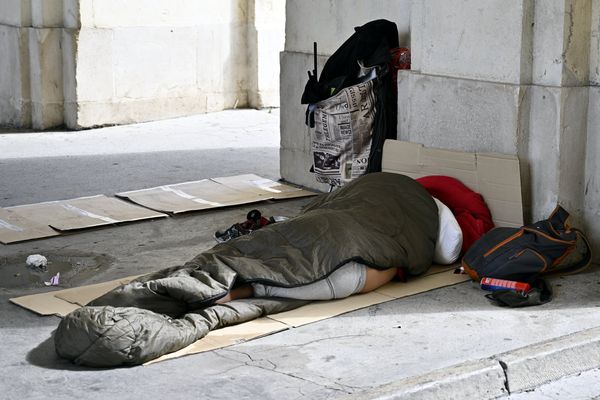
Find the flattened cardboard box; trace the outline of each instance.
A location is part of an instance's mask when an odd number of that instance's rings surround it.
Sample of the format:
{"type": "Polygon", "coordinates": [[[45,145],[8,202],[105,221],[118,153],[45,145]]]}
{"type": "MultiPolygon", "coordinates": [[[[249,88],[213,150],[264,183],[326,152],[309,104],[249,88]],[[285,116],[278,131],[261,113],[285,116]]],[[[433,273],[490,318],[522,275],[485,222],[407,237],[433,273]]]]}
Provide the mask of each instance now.
{"type": "Polygon", "coordinates": [[[0,243],[8,244],[23,241],[57,236],[64,232],[71,232],[77,230],[141,220],[168,217],[160,211],[176,214],[182,212],[203,210],[221,207],[253,203],[261,201],[313,196],[317,193],[281,183],[252,174],[245,174],[236,176],[207,179],[121,193],[115,195],[138,204],[134,204],[115,198],[101,195],[11,207],[0,209],[0,243]]]}
{"type": "Polygon", "coordinates": [[[47,224],[38,221],[32,220],[10,210],[0,208],[0,242],[6,244],[14,243],[39,238],[57,236],[61,234],[52,228],[47,224]]]}
{"type": "Polygon", "coordinates": [[[92,300],[119,286],[128,283],[140,275],[136,275],[101,283],[72,288],[37,294],[8,299],[13,303],[43,316],[53,315],[64,316],[76,309],[88,303],[92,300]]]}
{"type": "Polygon", "coordinates": [[[115,198],[107,197],[103,195],[94,196],[9,207],[0,210],[0,241],[6,244],[15,242],[59,235],[61,231],[63,232],[141,220],[168,217],[165,214],[147,209],[115,198]]]}
{"type": "Polygon", "coordinates": [[[203,210],[221,207],[253,203],[268,200],[274,200],[317,195],[317,193],[277,182],[252,174],[206,179],[126,192],[117,193],[116,196],[127,199],[150,209],[176,214],[186,212],[203,210]]]}

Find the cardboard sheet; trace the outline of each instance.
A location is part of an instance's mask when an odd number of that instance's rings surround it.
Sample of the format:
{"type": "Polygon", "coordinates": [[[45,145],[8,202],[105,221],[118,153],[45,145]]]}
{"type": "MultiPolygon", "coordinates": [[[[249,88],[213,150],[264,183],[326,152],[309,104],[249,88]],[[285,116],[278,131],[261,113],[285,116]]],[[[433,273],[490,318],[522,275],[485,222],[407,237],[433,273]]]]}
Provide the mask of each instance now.
{"type": "Polygon", "coordinates": [[[213,350],[244,342],[278,332],[289,329],[287,325],[269,318],[261,318],[250,321],[237,325],[227,327],[209,332],[208,335],[192,344],[176,352],[170,353],[144,364],[144,365],[197,353],[213,350]]]}
{"type": "Polygon", "coordinates": [[[369,293],[354,295],[343,299],[327,301],[317,301],[293,310],[270,315],[268,317],[281,322],[292,327],[296,327],[326,319],[362,308],[392,300],[395,298],[374,291],[369,293]]]}
{"type": "Polygon", "coordinates": [[[415,178],[431,175],[446,175],[458,179],[471,189],[481,194],[491,211],[494,222],[497,226],[519,227],[523,225],[523,211],[519,162],[517,156],[487,153],[472,153],[432,148],[427,148],[421,144],[403,141],[386,140],[383,151],[382,171],[400,173],[415,178]]]}
{"type": "Polygon", "coordinates": [[[0,242],[6,244],[14,243],[39,238],[56,236],[60,234],[59,232],[53,229],[47,224],[35,220],[31,220],[13,211],[0,208],[0,242]]]}
{"type": "Polygon", "coordinates": [[[252,174],[246,174],[237,176],[214,178],[125,192],[117,193],[116,196],[124,198],[151,209],[175,214],[179,213],[252,203],[261,201],[283,199],[316,195],[316,193],[280,183],[252,174]]]}
{"type": "Polygon", "coordinates": [[[81,306],[85,305],[92,300],[109,291],[136,278],[137,275],[106,282],[73,288],[8,299],[13,303],[41,315],[53,315],[64,316],[81,306]]]}
{"type": "Polygon", "coordinates": [[[55,292],[55,297],[69,303],[84,306],[94,299],[121,285],[128,283],[141,275],[135,275],[111,281],[95,284],[63,290],[59,292],[55,292]]]}
{"type": "Polygon", "coordinates": [[[43,316],[54,315],[60,316],[62,317],[80,307],[79,305],[70,303],[55,296],[59,291],[49,292],[8,299],[9,301],[24,308],[43,316]]]}
{"type": "Polygon", "coordinates": [[[246,192],[255,193],[270,199],[284,199],[309,196],[316,195],[317,193],[270,180],[253,174],[247,174],[243,175],[228,177],[213,178],[212,180],[231,188],[246,192]]]}
{"type": "Polygon", "coordinates": [[[185,212],[251,203],[265,200],[265,198],[259,194],[248,192],[243,192],[223,185],[208,179],[198,181],[188,182],[128,192],[117,193],[116,196],[127,199],[148,208],[161,211],[175,214],[185,212]]]}
{"type": "Polygon", "coordinates": [[[419,277],[411,278],[407,283],[393,281],[370,293],[356,295],[338,300],[313,302],[300,308],[267,316],[288,325],[295,327],[322,320],[376,304],[450,285],[460,283],[469,280],[468,275],[452,273],[456,266],[440,265],[435,265],[425,274],[419,277]]]}
{"type": "Polygon", "coordinates": [[[55,236],[62,231],[69,231],[148,219],[167,217],[167,215],[134,205],[115,198],[107,197],[103,195],[95,196],[10,207],[4,208],[0,212],[0,240],[4,243],[13,243],[19,241],[55,236]]]}
{"type": "Polygon", "coordinates": [[[402,282],[394,281],[387,284],[376,290],[376,292],[396,299],[420,293],[439,288],[465,282],[470,280],[469,276],[465,274],[455,274],[452,270],[444,272],[426,275],[414,278],[413,278],[408,282],[402,282]]]}

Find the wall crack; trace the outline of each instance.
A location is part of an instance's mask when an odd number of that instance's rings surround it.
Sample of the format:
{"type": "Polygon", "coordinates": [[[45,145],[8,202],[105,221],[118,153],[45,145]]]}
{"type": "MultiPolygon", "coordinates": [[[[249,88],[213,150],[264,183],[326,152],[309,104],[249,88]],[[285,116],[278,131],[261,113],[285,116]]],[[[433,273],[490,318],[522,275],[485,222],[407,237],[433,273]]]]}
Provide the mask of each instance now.
{"type": "Polygon", "coordinates": [[[506,390],[509,395],[511,394],[509,384],[508,373],[508,365],[504,362],[502,360],[498,360],[499,363],[503,371],[505,379],[504,380],[504,386],[506,390]]]}

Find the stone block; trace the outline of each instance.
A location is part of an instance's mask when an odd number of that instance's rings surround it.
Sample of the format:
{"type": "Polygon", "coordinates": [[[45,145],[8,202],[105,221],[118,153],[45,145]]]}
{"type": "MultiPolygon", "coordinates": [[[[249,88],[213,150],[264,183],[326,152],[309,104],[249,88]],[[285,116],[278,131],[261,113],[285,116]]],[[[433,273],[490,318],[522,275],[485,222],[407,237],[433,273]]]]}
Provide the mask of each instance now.
{"type": "Polygon", "coordinates": [[[31,101],[29,89],[28,30],[24,28],[0,25],[0,66],[0,126],[11,127],[26,127],[30,125],[31,121],[31,101]]]}
{"type": "Polygon", "coordinates": [[[552,0],[536,3],[535,10],[534,42],[533,53],[533,83],[541,85],[562,86],[578,86],[587,84],[589,79],[590,61],[590,25],[592,21],[592,0],[577,1],[569,0],[552,0]]]}
{"type": "MultiPolygon", "coordinates": [[[[76,98],[72,99],[65,99],[68,101],[78,101],[82,102],[99,101],[110,101],[115,95],[115,77],[113,71],[115,67],[115,61],[113,58],[113,31],[106,29],[83,28],[78,31],[77,46],[77,52],[72,56],[76,57],[75,86],[76,94],[76,98]]],[[[149,60],[142,60],[133,58],[129,60],[125,59],[119,59],[118,62],[123,64],[140,62],[139,69],[146,68],[141,62],[149,60]]],[[[136,71],[131,73],[136,76],[136,71]]],[[[125,57],[122,53],[120,57],[125,57]]]]}
{"type": "Polygon", "coordinates": [[[400,72],[398,76],[398,139],[422,143],[429,146],[465,151],[495,152],[507,154],[517,154],[517,133],[519,126],[519,112],[525,91],[520,86],[480,81],[439,77],[419,74],[415,72],[400,72]]]}
{"type": "Polygon", "coordinates": [[[27,27],[31,25],[31,5],[30,0],[3,0],[0,15],[0,25],[6,25],[16,27],[27,27]]]}
{"type": "Polygon", "coordinates": [[[326,192],[329,190],[329,186],[316,181],[314,175],[309,172],[312,165],[312,161],[305,152],[297,150],[280,148],[280,172],[282,179],[317,191],[326,192]]]}
{"type": "Polygon", "coordinates": [[[63,24],[65,28],[81,28],[80,13],[80,0],[63,0],[63,24]]]}
{"type": "Polygon", "coordinates": [[[589,93],[589,87],[561,87],[561,117],[559,130],[560,136],[560,159],[559,202],[573,215],[573,223],[577,226],[581,225],[583,210],[585,183],[585,169],[588,109],[589,93]]]}
{"type": "MultiPolygon", "coordinates": [[[[305,124],[305,115],[306,105],[301,104],[301,98],[307,79],[307,70],[312,70],[313,66],[312,54],[283,51],[281,55],[281,77],[280,81],[281,99],[280,120],[281,130],[281,150],[280,155],[281,177],[287,181],[315,188],[324,187],[316,182],[313,175],[309,171],[312,162],[310,152],[310,130],[305,124]]],[[[318,57],[318,67],[321,69],[327,57],[318,57]]]]}
{"type": "Polygon", "coordinates": [[[318,53],[330,55],[348,38],[354,33],[354,27],[360,26],[372,20],[383,18],[395,22],[398,28],[401,44],[409,45],[410,16],[411,0],[372,0],[368,1],[354,0],[339,1],[331,0],[288,0],[286,8],[286,38],[285,51],[296,52],[312,53],[314,40],[318,42],[318,53]]]}
{"type": "Polygon", "coordinates": [[[533,17],[532,2],[528,0],[490,0],[483,4],[478,0],[465,0],[450,2],[443,0],[433,0],[423,1],[417,0],[412,2],[411,27],[412,69],[428,74],[449,76],[516,84],[529,81],[531,71],[531,57],[526,51],[531,46],[523,41],[531,39],[531,22],[533,17]]]}
{"type": "Polygon", "coordinates": [[[532,221],[546,218],[559,203],[573,215],[575,224],[581,223],[584,190],[583,181],[585,167],[586,139],[587,88],[562,88],[533,86],[530,93],[531,105],[527,152],[519,155],[529,165],[531,193],[531,203],[532,221]]]}
{"type": "MultiPolygon", "coordinates": [[[[257,69],[254,74],[257,76],[257,85],[258,97],[256,105],[257,108],[266,107],[279,107],[280,103],[279,98],[279,77],[280,73],[279,56],[284,47],[284,34],[283,30],[272,29],[268,30],[259,30],[257,37],[257,69]]],[[[252,76],[252,71],[249,71],[249,75],[252,76]]]]}
{"type": "Polygon", "coordinates": [[[554,1],[538,2],[535,7],[534,30],[534,38],[532,78],[532,82],[539,85],[560,86],[562,78],[564,32],[565,8],[564,10],[564,1],[554,1]]]}
{"type": "Polygon", "coordinates": [[[600,153],[600,115],[597,111],[600,107],[600,87],[591,87],[589,90],[589,100],[587,126],[586,166],[584,180],[584,228],[591,242],[595,262],[600,262],[600,153]]]}
{"type": "Polygon", "coordinates": [[[590,85],[600,86],[600,0],[592,0],[591,24],[590,41],[590,74],[589,81],[590,85]]]}
{"type": "Polygon", "coordinates": [[[564,39],[564,45],[563,49],[564,59],[562,86],[576,86],[587,85],[589,80],[590,38],[590,26],[592,18],[591,12],[592,8],[592,0],[565,0],[566,4],[566,11],[564,39]]]}
{"type": "Polygon", "coordinates": [[[246,40],[240,40],[246,36],[248,29],[246,24],[223,24],[219,25],[213,25],[197,28],[195,47],[195,87],[198,91],[216,95],[208,99],[208,109],[214,111],[228,107],[247,107],[248,98],[247,93],[248,85],[249,69],[247,56],[248,52],[246,40]],[[222,96],[224,99],[216,99],[215,96],[222,96]]]}
{"type": "Polygon", "coordinates": [[[248,31],[246,36],[248,53],[247,51],[248,78],[247,82],[249,101],[249,106],[254,108],[273,107],[279,107],[279,76],[280,72],[279,61],[279,54],[285,47],[285,2],[269,0],[255,0],[249,2],[250,19],[247,27],[248,31]]]}
{"type": "MultiPolygon", "coordinates": [[[[281,127],[281,148],[286,149],[300,150],[304,152],[309,159],[310,145],[310,134],[309,129],[305,124],[305,113],[307,105],[301,104],[301,97],[308,77],[306,72],[313,69],[313,58],[311,54],[284,51],[281,54],[281,77],[280,81],[281,99],[280,121],[281,127]]],[[[318,68],[321,69],[327,57],[318,57],[318,68]]]]}
{"type": "Polygon", "coordinates": [[[124,99],[173,97],[178,96],[184,97],[195,91],[196,77],[196,37],[194,28],[119,28],[113,30],[113,44],[112,49],[115,96],[124,99]]]}
{"type": "Polygon", "coordinates": [[[139,27],[186,27],[245,21],[247,12],[246,1],[236,0],[223,1],[219,0],[172,0],[168,1],[160,0],[80,0],[81,26],[108,28],[139,27]]]}
{"type": "Polygon", "coordinates": [[[59,28],[64,26],[63,21],[63,0],[30,0],[31,4],[32,26],[39,28],[53,28],[51,27],[59,28]]]}
{"type": "Polygon", "coordinates": [[[62,29],[61,45],[63,53],[63,91],[64,123],[68,129],[75,129],[77,125],[78,102],[77,101],[77,84],[76,80],[77,68],[77,48],[79,33],[79,29],[62,29]]]}
{"type": "Polygon", "coordinates": [[[29,28],[30,73],[31,85],[32,113],[32,126],[36,129],[45,129],[63,124],[64,120],[63,113],[63,68],[61,43],[62,29],[56,28],[47,28],[43,29],[29,28]]]}
{"type": "Polygon", "coordinates": [[[144,99],[122,99],[111,102],[82,102],[78,103],[77,125],[73,128],[86,128],[111,124],[129,124],[141,121],[151,121],[191,115],[206,112],[206,100],[199,95],[193,95],[184,97],[172,97],[144,99]]]}
{"type": "MultiPolygon", "coordinates": [[[[79,51],[78,47],[80,35],[80,31],[76,29],[63,29],[62,32],[61,43],[61,47],[63,55],[63,97],[65,102],[73,102],[77,101],[77,83],[76,78],[78,63],[77,57],[79,51]]],[[[102,62],[102,60],[97,58],[98,62],[102,62]]]]}

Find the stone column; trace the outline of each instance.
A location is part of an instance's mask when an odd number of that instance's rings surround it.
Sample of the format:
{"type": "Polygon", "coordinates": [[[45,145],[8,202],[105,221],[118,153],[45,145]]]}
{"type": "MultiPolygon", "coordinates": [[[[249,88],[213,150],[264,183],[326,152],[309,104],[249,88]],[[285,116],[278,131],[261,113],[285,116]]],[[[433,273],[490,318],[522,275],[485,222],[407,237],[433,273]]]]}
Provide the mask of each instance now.
{"type": "Polygon", "coordinates": [[[30,73],[32,108],[32,128],[37,129],[46,129],[64,124],[63,66],[63,49],[62,45],[63,31],[63,0],[31,0],[32,20],[32,26],[29,30],[30,73]]]}
{"type": "MultiPolygon", "coordinates": [[[[585,177],[594,180],[587,170],[597,157],[597,151],[586,146],[592,125],[596,124],[588,100],[590,93],[590,28],[593,15],[599,14],[597,2],[589,0],[491,0],[483,4],[475,0],[448,2],[441,0],[415,1],[412,8],[411,25],[413,60],[413,71],[402,73],[399,85],[399,135],[401,139],[416,141],[432,146],[459,150],[499,152],[518,155],[521,161],[523,194],[527,222],[547,217],[556,204],[561,204],[573,215],[576,226],[587,227],[599,225],[600,221],[589,205],[584,214],[585,193],[585,177]]],[[[590,183],[587,190],[595,186],[590,183]]]]}

